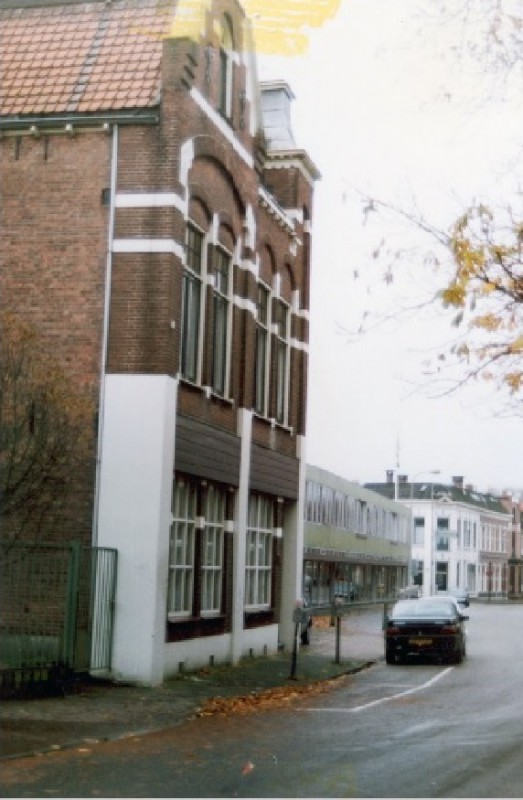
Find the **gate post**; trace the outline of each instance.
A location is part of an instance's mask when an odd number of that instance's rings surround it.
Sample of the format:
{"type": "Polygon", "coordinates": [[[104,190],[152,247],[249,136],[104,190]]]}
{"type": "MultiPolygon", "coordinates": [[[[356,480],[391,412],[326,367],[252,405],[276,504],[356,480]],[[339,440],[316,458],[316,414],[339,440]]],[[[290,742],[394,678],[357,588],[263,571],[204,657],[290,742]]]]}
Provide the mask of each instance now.
{"type": "Polygon", "coordinates": [[[65,613],[62,651],[64,665],[70,668],[74,666],[75,648],[77,616],[80,563],[81,550],[79,542],[72,542],[70,547],[68,571],[65,604],[66,602],[65,613]]]}

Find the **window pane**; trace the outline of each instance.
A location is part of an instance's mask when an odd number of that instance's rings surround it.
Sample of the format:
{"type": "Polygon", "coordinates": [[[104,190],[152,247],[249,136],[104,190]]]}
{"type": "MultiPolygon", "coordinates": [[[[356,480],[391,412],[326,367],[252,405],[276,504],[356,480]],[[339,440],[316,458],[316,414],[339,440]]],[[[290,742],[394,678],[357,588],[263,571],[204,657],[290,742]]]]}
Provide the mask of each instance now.
{"type": "Polygon", "coordinates": [[[213,360],[212,385],[215,392],[224,396],[226,390],[226,384],[228,357],[228,335],[230,308],[229,288],[230,280],[230,260],[228,254],[221,250],[215,251],[214,277],[215,283],[213,309],[213,360]]]}
{"type": "Polygon", "coordinates": [[[186,265],[184,270],[182,292],[182,317],[181,330],[182,334],[180,370],[182,375],[189,380],[197,382],[198,374],[198,366],[202,291],[201,287],[203,240],[203,234],[189,224],[186,234],[186,265]]]}
{"type": "Polygon", "coordinates": [[[201,605],[202,613],[219,613],[221,609],[223,585],[223,553],[224,539],[223,534],[225,507],[225,493],[212,484],[207,487],[205,502],[205,512],[206,526],[202,536],[202,590],[201,605]]]}
{"type": "Polygon", "coordinates": [[[260,414],[265,414],[266,408],[266,370],[267,338],[267,332],[259,327],[256,332],[256,345],[255,368],[255,410],[260,414]]]}
{"type": "Polygon", "coordinates": [[[181,368],[182,375],[192,381],[197,381],[197,365],[199,342],[200,310],[200,284],[189,275],[185,275],[183,281],[183,298],[181,368]]]}
{"type": "Polygon", "coordinates": [[[172,616],[189,616],[192,612],[192,603],[194,579],[194,544],[195,538],[194,520],[196,505],[196,493],[194,487],[190,484],[179,480],[174,483],[172,504],[173,512],[173,522],[171,528],[169,561],[168,614],[172,616]]]}
{"type": "Polygon", "coordinates": [[[271,598],[272,552],[272,528],[274,517],[274,502],[262,496],[252,494],[249,501],[249,528],[247,534],[246,572],[246,585],[245,602],[246,606],[262,607],[266,608],[270,606],[271,598]]]}

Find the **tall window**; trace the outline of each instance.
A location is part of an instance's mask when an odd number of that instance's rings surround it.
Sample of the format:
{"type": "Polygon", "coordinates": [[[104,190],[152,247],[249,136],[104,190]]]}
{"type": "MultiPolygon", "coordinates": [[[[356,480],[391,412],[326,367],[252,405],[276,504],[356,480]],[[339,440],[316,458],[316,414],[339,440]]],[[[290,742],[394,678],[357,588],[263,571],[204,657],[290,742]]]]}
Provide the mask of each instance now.
{"type": "Polygon", "coordinates": [[[247,608],[269,608],[271,601],[272,551],[272,539],[274,520],[274,502],[260,495],[251,494],[249,502],[247,540],[245,595],[245,604],[247,608]]]}
{"type": "Polygon", "coordinates": [[[258,414],[266,416],[267,412],[267,373],[269,338],[268,328],[269,322],[269,290],[264,286],[258,283],[257,298],[256,323],[256,343],[255,366],[255,409],[258,414]]]}
{"type": "Polygon", "coordinates": [[[436,543],[436,550],[449,550],[449,518],[438,517],[437,520],[436,543]]]}
{"type": "Polygon", "coordinates": [[[417,545],[421,545],[424,543],[425,521],[425,517],[414,517],[413,524],[413,544],[417,545]]]}
{"type": "Polygon", "coordinates": [[[280,424],[285,424],[287,420],[289,365],[289,310],[287,305],[279,299],[274,304],[274,330],[276,338],[275,353],[275,371],[276,389],[275,393],[276,407],[275,411],[276,419],[280,424]]]}
{"type": "Polygon", "coordinates": [[[210,484],[207,490],[205,509],[205,528],[203,532],[202,551],[202,591],[201,608],[202,614],[211,614],[220,612],[222,603],[223,571],[223,531],[225,512],[225,493],[210,484]]]}
{"type": "Polygon", "coordinates": [[[186,240],[186,263],[183,276],[182,299],[182,316],[181,371],[183,377],[194,382],[198,382],[198,371],[202,304],[203,234],[190,224],[187,229],[186,240]]]}
{"type": "Polygon", "coordinates": [[[227,16],[223,16],[220,48],[220,65],[219,86],[218,109],[225,117],[230,118],[232,110],[232,98],[233,64],[232,56],[233,44],[233,38],[231,22],[227,16]]]}
{"type": "Polygon", "coordinates": [[[173,488],[173,521],[171,527],[169,561],[168,613],[169,617],[183,617],[192,615],[194,576],[194,567],[196,499],[196,489],[193,484],[182,481],[176,481],[173,488]]]}
{"type": "Polygon", "coordinates": [[[212,388],[218,395],[226,395],[227,382],[229,347],[229,332],[231,303],[230,296],[230,256],[223,250],[218,247],[215,251],[214,262],[213,318],[213,346],[212,388]]]}

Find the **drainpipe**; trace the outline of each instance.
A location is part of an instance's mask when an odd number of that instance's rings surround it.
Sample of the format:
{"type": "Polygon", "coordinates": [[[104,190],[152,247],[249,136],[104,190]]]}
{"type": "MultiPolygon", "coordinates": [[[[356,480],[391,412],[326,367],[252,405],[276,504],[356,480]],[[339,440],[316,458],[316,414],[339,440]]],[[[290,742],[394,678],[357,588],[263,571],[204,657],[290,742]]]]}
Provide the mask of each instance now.
{"type": "Polygon", "coordinates": [[[110,194],[108,234],[105,280],[103,330],[100,370],[100,385],[96,466],[94,507],[92,541],[93,546],[98,546],[98,531],[100,496],[100,475],[102,460],[104,425],[105,395],[107,352],[111,294],[112,272],[112,253],[114,233],[115,208],[118,150],[118,125],[114,124],[112,130],[111,159],[110,194]]]}

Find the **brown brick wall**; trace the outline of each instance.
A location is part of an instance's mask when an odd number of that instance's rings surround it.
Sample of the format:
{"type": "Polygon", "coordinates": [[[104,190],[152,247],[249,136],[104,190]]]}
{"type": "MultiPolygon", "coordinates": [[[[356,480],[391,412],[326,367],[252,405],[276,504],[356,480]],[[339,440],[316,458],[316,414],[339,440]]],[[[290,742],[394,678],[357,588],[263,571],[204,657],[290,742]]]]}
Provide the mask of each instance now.
{"type": "Polygon", "coordinates": [[[108,210],[102,203],[102,190],[109,185],[110,136],[100,133],[80,133],[72,138],[56,134],[36,139],[30,136],[6,137],[0,140],[1,172],[0,176],[3,237],[1,256],[1,308],[11,310],[37,329],[41,348],[54,356],[70,377],[72,389],[87,392],[93,403],[92,433],[83,469],[72,480],[72,493],[63,508],[57,508],[44,533],[45,538],[89,539],[91,530],[97,402],[99,393],[103,314],[103,297],[106,263],[108,210]]]}

